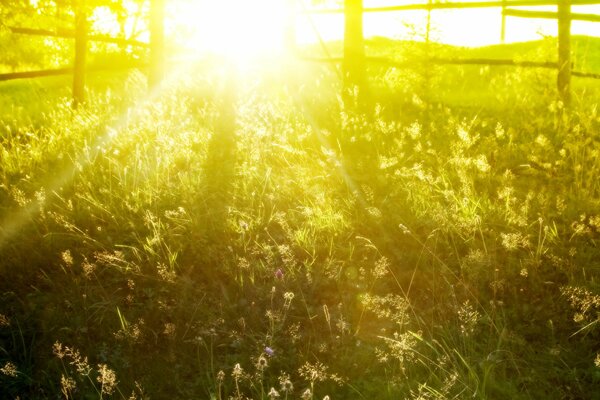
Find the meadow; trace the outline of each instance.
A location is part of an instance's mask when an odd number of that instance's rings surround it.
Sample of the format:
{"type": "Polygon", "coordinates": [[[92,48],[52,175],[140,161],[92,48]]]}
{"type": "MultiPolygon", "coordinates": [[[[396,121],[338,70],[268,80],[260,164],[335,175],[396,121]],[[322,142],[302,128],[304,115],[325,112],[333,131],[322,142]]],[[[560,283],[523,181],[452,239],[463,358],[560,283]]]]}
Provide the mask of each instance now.
{"type": "MultiPolygon", "coordinates": [[[[508,67],[422,66],[402,69],[372,64],[367,108],[352,108],[339,99],[339,74],[334,66],[280,59],[267,64],[228,69],[213,61],[181,67],[161,88],[149,93],[142,72],[95,74],[89,78],[88,104],[74,112],[70,105],[70,77],[0,83],[0,399],[26,399],[600,399],[600,82],[574,77],[573,104],[569,109],[556,100],[555,71],[508,67]]],[[[411,60],[428,51],[449,55],[543,59],[555,53],[553,40],[477,49],[426,48],[423,44],[376,39],[368,42],[368,54],[411,60]]],[[[575,40],[575,66],[592,71],[600,65],[600,40],[582,37],[575,40]]]]}

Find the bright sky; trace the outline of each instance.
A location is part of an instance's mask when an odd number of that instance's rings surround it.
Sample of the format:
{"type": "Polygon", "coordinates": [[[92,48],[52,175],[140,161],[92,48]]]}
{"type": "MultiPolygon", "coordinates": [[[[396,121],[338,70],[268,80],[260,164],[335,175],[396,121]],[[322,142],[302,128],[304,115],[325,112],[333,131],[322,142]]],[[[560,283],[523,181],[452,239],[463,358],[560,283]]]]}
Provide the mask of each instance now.
{"type": "Polygon", "coordinates": [[[188,41],[200,50],[206,50],[229,53],[235,52],[237,56],[243,56],[247,53],[254,53],[262,51],[269,51],[283,47],[283,34],[286,23],[286,5],[285,0],[181,0],[172,2],[170,13],[174,17],[173,25],[186,25],[189,31],[188,41]]]}
{"type": "MultiPolygon", "coordinates": [[[[444,10],[433,10],[431,16],[432,30],[431,39],[444,43],[465,46],[480,46],[500,43],[501,23],[502,19],[501,8],[481,8],[479,9],[444,10]]],[[[387,36],[403,39],[422,39],[425,35],[427,11],[401,11],[384,13],[366,13],[364,17],[364,26],[365,36],[387,36]]],[[[516,42],[540,39],[544,36],[557,36],[557,22],[553,20],[507,17],[505,42],[516,42]]],[[[316,15],[312,16],[321,34],[325,39],[341,39],[343,35],[343,17],[339,15],[316,15]]],[[[577,34],[599,36],[600,32],[600,23],[573,21],[572,26],[572,33],[577,34]]],[[[298,24],[301,31],[300,38],[306,41],[315,41],[315,35],[309,24],[298,24]]],[[[573,12],[584,13],[600,14],[600,6],[572,6],[573,12]]],[[[527,7],[522,9],[556,11],[555,7],[527,7]]],[[[399,1],[394,4],[412,4],[406,1],[399,1]]]]}
{"type": "MultiPolygon", "coordinates": [[[[167,21],[180,30],[183,25],[186,32],[183,36],[186,46],[201,51],[207,50],[240,56],[282,48],[284,41],[283,33],[289,17],[287,5],[302,0],[170,0],[167,21]]],[[[450,44],[466,46],[479,46],[500,43],[501,21],[501,8],[479,8],[481,9],[432,10],[432,40],[450,44]]],[[[400,11],[383,13],[364,13],[364,36],[386,36],[401,39],[424,39],[427,11],[400,11]]],[[[343,39],[343,14],[322,14],[309,16],[299,14],[296,19],[296,36],[299,43],[310,43],[318,40],[315,28],[324,40],[343,39]]],[[[540,39],[544,36],[556,36],[557,23],[553,20],[506,17],[506,42],[514,42],[540,39]]],[[[572,34],[600,35],[600,23],[573,21],[572,34]]],[[[365,7],[373,6],[421,3],[425,0],[364,0],[365,7]]],[[[572,6],[573,12],[600,14],[600,6],[572,6]]],[[[556,7],[530,7],[526,9],[555,11],[556,7]]],[[[328,2],[335,9],[336,0],[328,2]]],[[[310,4],[310,0],[304,0],[305,4],[310,4]]]]}

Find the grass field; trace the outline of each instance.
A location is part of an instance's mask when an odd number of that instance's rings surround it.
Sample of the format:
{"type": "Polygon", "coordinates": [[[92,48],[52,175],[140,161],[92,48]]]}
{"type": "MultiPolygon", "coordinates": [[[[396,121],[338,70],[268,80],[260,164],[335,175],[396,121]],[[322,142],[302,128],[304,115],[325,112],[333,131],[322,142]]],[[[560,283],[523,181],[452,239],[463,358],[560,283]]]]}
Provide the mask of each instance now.
{"type": "MultiPolygon", "coordinates": [[[[507,67],[447,66],[403,69],[372,65],[368,110],[356,112],[339,101],[339,76],[334,66],[289,60],[236,71],[211,63],[183,67],[160,89],[149,94],[141,72],[90,76],[88,105],[77,111],[70,109],[70,77],[0,82],[0,399],[151,399],[600,399],[600,126],[598,81],[574,77],[574,104],[569,110],[556,100],[554,71],[507,67]]],[[[549,41],[475,49],[435,48],[436,55],[552,60],[554,43],[549,41]]],[[[421,44],[377,40],[369,41],[368,53],[410,60],[429,51],[421,44]]],[[[581,38],[574,41],[577,70],[600,73],[600,39],[581,38]]]]}

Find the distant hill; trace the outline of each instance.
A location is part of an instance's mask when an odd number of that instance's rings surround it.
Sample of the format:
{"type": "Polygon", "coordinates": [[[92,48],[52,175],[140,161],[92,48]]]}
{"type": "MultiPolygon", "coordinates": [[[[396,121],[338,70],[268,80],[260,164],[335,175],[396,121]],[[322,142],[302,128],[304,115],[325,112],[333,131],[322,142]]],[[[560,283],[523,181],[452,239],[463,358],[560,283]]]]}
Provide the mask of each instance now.
{"type": "MultiPolygon", "coordinates": [[[[435,43],[431,43],[428,51],[438,57],[451,57],[507,59],[538,61],[552,61],[556,59],[557,38],[551,37],[542,40],[477,47],[464,47],[435,43]]],[[[382,37],[374,37],[366,41],[367,52],[368,56],[383,57],[389,57],[397,60],[408,59],[425,54],[426,44],[422,42],[412,41],[403,41],[382,37]]],[[[572,36],[572,51],[574,58],[575,70],[600,73],[600,37],[580,36],[572,36]]],[[[334,52],[341,51],[341,42],[336,42],[329,45],[334,52]]]]}
{"type": "MultiPolygon", "coordinates": [[[[509,58],[527,59],[528,56],[533,60],[541,59],[546,56],[548,60],[556,59],[557,39],[553,37],[542,40],[491,46],[469,49],[465,49],[472,57],[509,58]]],[[[595,72],[600,72],[600,38],[587,36],[573,36],[571,45],[575,69],[584,71],[595,72]]]]}

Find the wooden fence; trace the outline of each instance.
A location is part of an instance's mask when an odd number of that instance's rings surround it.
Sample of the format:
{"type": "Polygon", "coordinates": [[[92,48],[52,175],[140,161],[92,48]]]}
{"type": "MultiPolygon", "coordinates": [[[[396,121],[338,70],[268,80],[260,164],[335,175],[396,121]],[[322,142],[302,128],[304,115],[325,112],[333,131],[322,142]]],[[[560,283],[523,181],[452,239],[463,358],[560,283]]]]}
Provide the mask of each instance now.
{"type": "Polygon", "coordinates": [[[14,27],[8,28],[12,34],[31,35],[75,40],[75,49],[72,67],[0,74],[0,81],[72,74],[73,78],[72,92],[73,98],[73,104],[75,108],[85,101],[85,80],[87,72],[124,68],[149,67],[149,79],[150,85],[154,85],[160,81],[164,70],[164,0],[150,0],[150,18],[149,25],[151,38],[150,43],[144,42],[129,38],[112,37],[107,35],[89,33],[89,18],[85,0],[74,0],[74,21],[75,29],[65,29],[59,28],[55,30],[14,27]],[[121,46],[132,46],[150,49],[150,65],[142,63],[132,63],[116,66],[88,67],[87,62],[88,42],[92,41],[115,44],[121,46]]]}
{"type": "MultiPolygon", "coordinates": [[[[570,8],[575,5],[595,5],[600,4],[600,0],[500,0],[461,2],[446,2],[438,3],[430,0],[426,3],[378,7],[362,7],[362,13],[373,13],[423,10],[428,12],[427,39],[429,41],[430,17],[432,10],[491,8],[502,8],[502,19],[500,41],[504,42],[506,26],[506,17],[556,19],[558,24],[558,32],[557,61],[538,62],[530,61],[520,61],[508,59],[445,59],[432,57],[427,60],[431,64],[480,65],[496,65],[515,66],[527,68],[549,68],[557,70],[557,88],[560,98],[566,105],[570,104],[571,98],[571,76],[594,78],[600,79],[600,73],[572,70],[571,49],[571,21],[577,21],[600,22],[600,15],[591,14],[573,13],[570,8]],[[557,12],[522,10],[514,7],[525,7],[527,6],[557,6],[557,12]]],[[[323,8],[319,9],[303,9],[302,14],[341,14],[346,11],[342,8],[323,8]]],[[[408,63],[398,63],[387,59],[369,57],[368,60],[401,67],[411,65],[408,63]]],[[[342,61],[342,59],[327,58],[320,60],[330,62],[342,61]]]]}
{"type": "MultiPolygon", "coordinates": [[[[572,70],[571,51],[571,21],[600,22],[600,15],[575,13],[571,12],[572,5],[593,5],[600,4],[600,0],[498,0],[463,2],[447,2],[439,3],[429,0],[428,3],[378,7],[360,7],[360,13],[385,12],[395,12],[413,10],[424,10],[428,12],[428,21],[432,11],[443,9],[464,9],[500,7],[502,11],[502,24],[501,41],[505,40],[505,17],[535,18],[556,19],[558,23],[558,54],[557,61],[538,62],[501,59],[446,59],[431,57],[427,61],[432,64],[481,65],[503,65],[530,68],[549,68],[557,70],[557,87],[560,97],[566,105],[571,101],[571,76],[594,78],[600,78],[600,73],[572,70]],[[526,6],[557,6],[557,12],[523,10],[516,8],[526,6]]],[[[86,71],[106,69],[110,68],[88,68],[86,61],[88,42],[93,41],[146,48],[150,49],[149,76],[149,85],[156,85],[161,79],[164,73],[164,12],[166,0],[150,0],[150,13],[149,17],[150,43],[143,42],[133,39],[111,37],[107,35],[89,34],[89,26],[86,5],[86,0],[74,0],[75,30],[62,29],[50,30],[16,27],[9,28],[12,33],[70,39],[75,41],[74,63],[72,67],[46,70],[0,74],[0,81],[67,74],[73,74],[73,103],[75,108],[84,101],[86,71]]],[[[345,13],[346,9],[303,9],[303,14],[320,14],[345,13]]],[[[404,64],[380,58],[368,58],[367,60],[399,66],[404,64]]],[[[315,61],[342,62],[352,64],[349,60],[330,58],[315,61]]],[[[126,65],[126,68],[143,66],[140,64],[126,65]]],[[[430,23],[427,23],[427,38],[429,38],[430,23]]]]}

